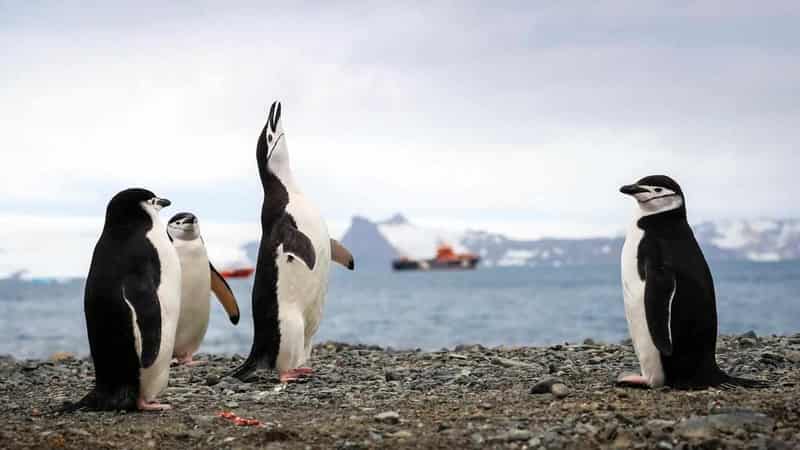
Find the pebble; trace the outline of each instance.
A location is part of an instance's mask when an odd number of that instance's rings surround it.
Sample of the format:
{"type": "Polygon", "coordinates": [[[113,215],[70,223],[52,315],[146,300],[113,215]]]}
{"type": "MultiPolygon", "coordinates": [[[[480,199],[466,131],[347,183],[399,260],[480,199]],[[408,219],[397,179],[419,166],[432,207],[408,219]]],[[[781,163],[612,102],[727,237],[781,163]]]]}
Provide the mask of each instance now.
{"type": "Polygon", "coordinates": [[[394,411],[388,411],[377,414],[374,417],[377,422],[392,424],[396,424],[400,422],[400,416],[398,412],[394,411]]]}
{"type": "Polygon", "coordinates": [[[506,442],[527,441],[532,438],[532,434],[529,430],[514,429],[502,434],[496,436],[489,439],[490,442],[506,442]]]}
{"type": "Polygon", "coordinates": [[[396,432],[388,434],[387,436],[392,438],[399,439],[407,439],[412,437],[413,435],[414,434],[409,431],[405,430],[401,430],[396,432]]]}
{"type": "Polygon", "coordinates": [[[384,377],[387,382],[396,381],[401,381],[405,378],[404,376],[400,371],[388,369],[384,369],[384,377]]]}
{"type": "Polygon", "coordinates": [[[715,436],[719,432],[723,432],[732,434],[741,429],[751,431],[770,432],[774,426],[775,421],[766,415],[749,411],[742,411],[733,413],[714,414],[707,416],[697,416],[686,419],[677,424],[675,430],[678,435],[686,438],[705,439],[709,439],[715,436]]]}
{"type": "Polygon", "coordinates": [[[557,398],[563,398],[569,395],[570,391],[566,385],[562,383],[556,383],[551,386],[551,391],[553,395],[557,398]]]}
{"type": "Polygon", "coordinates": [[[552,393],[552,387],[556,384],[563,384],[562,380],[558,378],[545,378],[534,384],[534,386],[530,390],[530,394],[537,394],[552,393]]]}

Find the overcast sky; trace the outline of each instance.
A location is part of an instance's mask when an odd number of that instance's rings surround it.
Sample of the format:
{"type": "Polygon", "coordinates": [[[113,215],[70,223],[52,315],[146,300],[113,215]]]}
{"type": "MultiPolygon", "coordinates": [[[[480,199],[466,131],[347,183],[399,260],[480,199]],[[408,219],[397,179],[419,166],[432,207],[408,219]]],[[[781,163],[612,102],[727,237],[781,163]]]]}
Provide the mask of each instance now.
{"type": "Polygon", "coordinates": [[[93,5],[0,1],[0,143],[3,171],[0,181],[0,218],[24,228],[26,217],[90,220],[101,217],[110,196],[128,186],[144,186],[174,201],[174,210],[193,210],[205,222],[244,224],[257,222],[262,195],[255,164],[255,144],[271,100],[280,98],[293,169],[302,187],[318,204],[335,232],[343,231],[353,213],[379,219],[400,210],[417,222],[448,228],[483,228],[520,237],[601,235],[624,229],[633,205],[617,188],[653,172],[671,174],[685,188],[691,220],[800,216],[798,169],[800,165],[800,8],[797,2],[417,2],[257,2],[224,7],[229,2],[137,2],[93,5]]]}

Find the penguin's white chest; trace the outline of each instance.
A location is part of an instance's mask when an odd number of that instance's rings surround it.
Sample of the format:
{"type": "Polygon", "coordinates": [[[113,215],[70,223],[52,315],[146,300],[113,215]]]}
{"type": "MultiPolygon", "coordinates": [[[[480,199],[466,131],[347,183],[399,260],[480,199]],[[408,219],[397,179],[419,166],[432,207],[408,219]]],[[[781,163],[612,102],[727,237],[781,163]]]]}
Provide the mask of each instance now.
{"type": "Polygon", "coordinates": [[[279,369],[299,367],[308,359],[311,347],[311,339],[318,329],[320,324],[327,291],[331,257],[330,240],[327,227],[318,210],[302,195],[292,193],[286,210],[294,218],[298,229],[310,239],[316,254],[314,268],[310,270],[303,262],[288,257],[279,245],[277,255],[277,291],[279,322],[281,333],[281,340],[277,363],[279,369]]]}
{"type": "Polygon", "coordinates": [[[206,333],[209,321],[210,301],[210,269],[206,250],[201,239],[197,238],[192,240],[175,239],[173,243],[179,256],[181,268],[181,305],[175,340],[174,355],[179,356],[189,355],[197,351],[206,333]]]}
{"type": "Polygon", "coordinates": [[[621,270],[625,310],[626,316],[633,345],[644,377],[648,379],[650,386],[656,387],[664,384],[664,374],[660,354],[652,339],[646,317],[644,299],[645,283],[638,275],[638,247],[645,233],[634,222],[626,236],[621,259],[621,270]]]}
{"type": "Polygon", "coordinates": [[[175,335],[180,312],[181,290],[181,266],[176,250],[168,238],[164,228],[160,221],[154,220],[153,227],[146,236],[156,250],[160,265],[160,283],[157,289],[157,294],[161,312],[161,329],[159,350],[155,362],[148,368],[140,370],[140,394],[146,401],[152,401],[167,385],[169,373],[169,368],[173,353],[175,335]]]}

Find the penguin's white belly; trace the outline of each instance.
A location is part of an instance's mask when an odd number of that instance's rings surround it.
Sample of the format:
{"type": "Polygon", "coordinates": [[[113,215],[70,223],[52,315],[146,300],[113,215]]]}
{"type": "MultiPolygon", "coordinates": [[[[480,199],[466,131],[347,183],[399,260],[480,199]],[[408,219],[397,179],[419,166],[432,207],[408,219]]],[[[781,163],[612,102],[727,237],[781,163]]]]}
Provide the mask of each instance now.
{"type": "Polygon", "coordinates": [[[299,367],[305,363],[310,353],[312,336],[319,330],[328,284],[331,254],[329,234],[325,223],[318,211],[301,195],[292,195],[287,210],[295,220],[298,229],[310,239],[316,254],[314,269],[310,271],[305,263],[295,259],[290,262],[288,257],[279,245],[277,260],[278,275],[277,282],[278,317],[281,335],[279,352],[276,365],[279,370],[287,370],[299,367]]]}
{"type": "Polygon", "coordinates": [[[147,401],[153,401],[158,394],[164,390],[168,382],[170,365],[172,357],[176,330],[180,312],[181,290],[181,268],[177,253],[160,223],[154,223],[153,228],[148,232],[147,237],[156,249],[160,261],[161,269],[160,284],[157,291],[161,312],[161,330],[159,350],[155,362],[148,368],[140,370],[140,396],[147,401]]]}
{"type": "Polygon", "coordinates": [[[192,354],[197,351],[206,333],[209,321],[210,301],[210,271],[207,254],[200,238],[190,241],[184,241],[177,238],[174,242],[181,264],[181,304],[173,354],[178,357],[192,354]]]}
{"type": "Polygon", "coordinates": [[[622,253],[621,264],[623,291],[626,317],[635,352],[639,361],[642,374],[648,381],[650,386],[654,387],[663,386],[665,378],[661,361],[661,356],[652,339],[646,317],[644,300],[645,284],[640,278],[638,272],[638,247],[644,232],[634,224],[627,234],[622,253]]]}

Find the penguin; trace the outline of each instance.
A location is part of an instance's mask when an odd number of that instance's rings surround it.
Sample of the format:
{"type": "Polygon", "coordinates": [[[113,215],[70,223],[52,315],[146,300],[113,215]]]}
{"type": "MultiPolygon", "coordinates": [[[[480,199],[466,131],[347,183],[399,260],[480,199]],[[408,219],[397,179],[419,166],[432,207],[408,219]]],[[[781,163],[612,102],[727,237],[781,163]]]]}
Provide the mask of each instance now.
{"type": "Polygon", "coordinates": [[[84,308],[91,355],[95,370],[95,385],[92,391],[78,403],[66,409],[72,410],[84,407],[101,410],[168,410],[170,405],[157,403],[154,398],[167,387],[177,324],[180,311],[181,283],[181,266],[176,252],[158,215],[160,209],[170,205],[170,201],[159,197],[146,189],[132,188],[120,192],[111,199],[107,208],[104,227],[95,248],[85,286],[84,308]]]}
{"type": "Polygon", "coordinates": [[[311,374],[310,360],[313,337],[320,325],[328,284],[330,261],[334,260],[353,271],[354,263],[351,253],[338,242],[330,238],[326,224],[316,206],[300,190],[290,168],[287,141],[281,121],[281,103],[273,102],[270,108],[267,121],[258,137],[256,149],[257,166],[264,193],[261,215],[262,235],[259,248],[252,297],[254,337],[248,359],[230,375],[243,380],[257,368],[277,368],[282,384],[311,374]]]}
{"type": "Polygon", "coordinates": [[[686,200],[681,188],[672,178],[662,175],[653,175],[641,179],[634,184],[622,186],[619,192],[633,197],[637,203],[634,220],[627,232],[621,256],[621,274],[626,317],[635,352],[640,363],[641,375],[623,375],[617,380],[621,385],[656,388],[664,385],[680,389],[702,389],[710,387],[761,387],[763,382],[729,376],[719,368],[716,361],[717,315],[714,284],[710,269],[687,221],[686,200]]]}
{"type": "Polygon", "coordinates": [[[236,299],[229,285],[209,261],[203,239],[200,234],[200,229],[197,217],[191,213],[183,212],[175,215],[168,221],[167,232],[177,251],[180,260],[182,276],[181,285],[181,305],[175,340],[173,356],[178,359],[178,364],[194,365],[204,363],[200,361],[193,361],[192,357],[199,347],[205,335],[209,320],[210,294],[212,290],[227,313],[231,322],[235,325],[239,323],[240,313],[236,299]]]}

